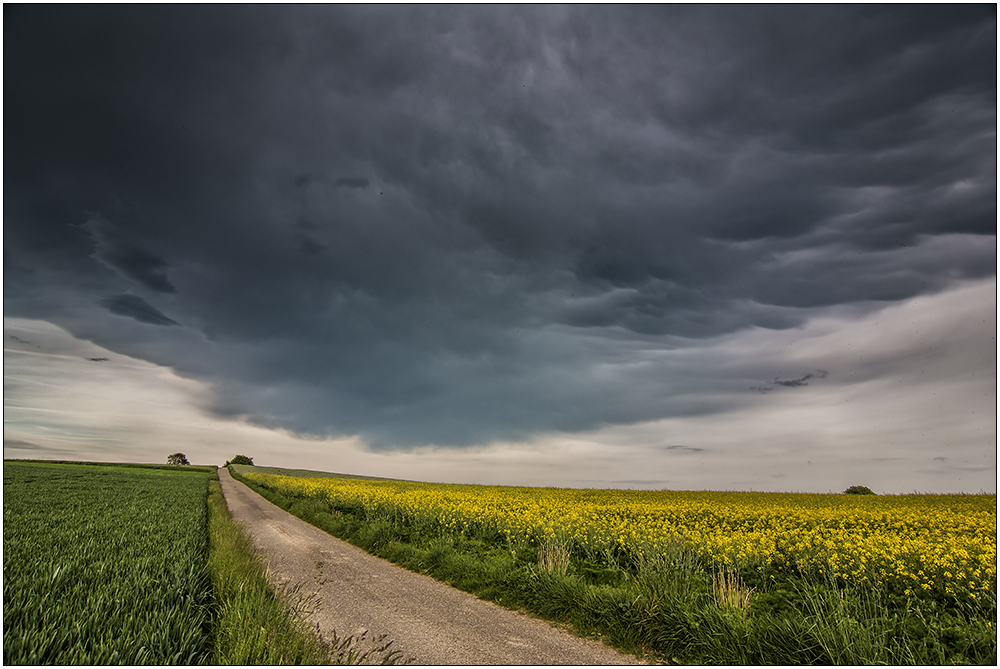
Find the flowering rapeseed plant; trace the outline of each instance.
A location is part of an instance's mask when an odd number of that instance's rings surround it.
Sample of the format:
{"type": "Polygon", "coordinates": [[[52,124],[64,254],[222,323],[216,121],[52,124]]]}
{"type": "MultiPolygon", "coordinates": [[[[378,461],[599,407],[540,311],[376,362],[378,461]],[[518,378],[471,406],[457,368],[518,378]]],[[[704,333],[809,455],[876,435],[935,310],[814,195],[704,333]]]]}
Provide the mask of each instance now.
{"type": "Polygon", "coordinates": [[[593,559],[623,553],[635,559],[654,556],[677,542],[707,559],[741,568],[778,569],[810,568],[846,582],[880,582],[906,594],[927,591],[968,596],[996,588],[996,495],[919,495],[873,496],[773,493],[592,490],[437,484],[343,478],[300,478],[250,473],[247,479],[287,495],[320,498],[335,506],[361,506],[370,513],[386,513],[408,522],[427,523],[449,531],[494,533],[513,545],[557,540],[576,553],[593,559]]]}

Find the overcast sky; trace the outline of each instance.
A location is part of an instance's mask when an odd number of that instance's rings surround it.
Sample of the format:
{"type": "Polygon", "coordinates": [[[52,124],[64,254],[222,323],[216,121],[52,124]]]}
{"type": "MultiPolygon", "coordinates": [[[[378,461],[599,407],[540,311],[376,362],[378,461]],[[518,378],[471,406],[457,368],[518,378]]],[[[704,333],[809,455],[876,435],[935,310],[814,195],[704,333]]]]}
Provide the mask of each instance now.
{"type": "Polygon", "coordinates": [[[160,462],[180,450],[193,462],[217,463],[243,452],[262,464],[434,481],[633,488],[831,491],[864,484],[879,492],[996,491],[997,218],[996,5],[966,6],[559,6],[4,6],[4,457],[160,462]]]}

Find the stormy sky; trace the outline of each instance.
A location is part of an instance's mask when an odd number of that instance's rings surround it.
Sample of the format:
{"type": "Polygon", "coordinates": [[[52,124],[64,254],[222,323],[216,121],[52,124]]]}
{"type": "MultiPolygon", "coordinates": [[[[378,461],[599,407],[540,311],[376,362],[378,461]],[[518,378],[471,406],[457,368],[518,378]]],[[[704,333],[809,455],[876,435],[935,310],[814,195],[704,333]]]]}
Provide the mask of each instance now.
{"type": "Polygon", "coordinates": [[[194,462],[217,463],[244,451],[263,464],[437,481],[597,487],[827,491],[865,484],[879,492],[996,491],[996,6],[433,6],[4,6],[4,457],[160,462],[179,449],[194,462]]]}

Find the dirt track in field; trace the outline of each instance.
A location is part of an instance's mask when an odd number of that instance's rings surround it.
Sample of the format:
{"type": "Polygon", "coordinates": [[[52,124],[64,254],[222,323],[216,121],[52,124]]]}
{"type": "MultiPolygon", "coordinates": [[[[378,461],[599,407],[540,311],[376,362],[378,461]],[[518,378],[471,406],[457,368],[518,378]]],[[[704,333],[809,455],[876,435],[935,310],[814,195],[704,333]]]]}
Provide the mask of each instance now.
{"type": "Polygon", "coordinates": [[[301,595],[312,596],[310,619],[328,639],[333,631],[341,638],[366,632],[369,639],[384,635],[393,641],[393,648],[420,665],[587,665],[640,664],[634,656],[624,655],[596,641],[579,638],[546,623],[487,602],[422,575],[408,571],[338,539],[276,507],[243,484],[232,479],[227,469],[219,468],[219,478],[230,513],[248,531],[276,583],[298,588],[301,595]]]}

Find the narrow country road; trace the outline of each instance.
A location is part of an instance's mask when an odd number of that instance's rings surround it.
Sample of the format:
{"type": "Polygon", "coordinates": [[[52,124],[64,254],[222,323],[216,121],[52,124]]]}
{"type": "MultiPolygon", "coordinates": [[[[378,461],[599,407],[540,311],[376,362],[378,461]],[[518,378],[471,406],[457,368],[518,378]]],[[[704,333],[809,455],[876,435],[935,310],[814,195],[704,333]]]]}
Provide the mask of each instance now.
{"type": "Polygon", "coordinates": [[[393,641],[393,647],[416,664],[439,665],[587,665],[640,664],[636,658],[620,653],[596,641],[579,638],[545,623],[487,602],[422,575],[408,571],[338,539],[280,509],[234,479],[225,468],[219,468],[219,478],[232,518],[244,526],[264,559],[274,581],[301,588],[301,595],[313,595],[311,623],[318,623],[325,638],[334,630],[340,638],[368,631],[369,639],[384,635],[393,641]]]}

